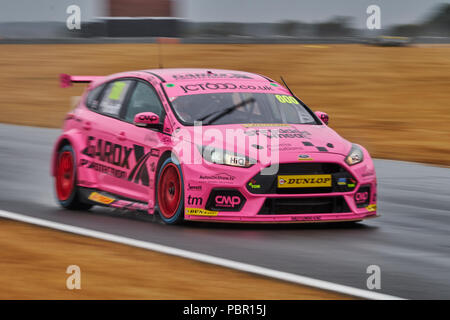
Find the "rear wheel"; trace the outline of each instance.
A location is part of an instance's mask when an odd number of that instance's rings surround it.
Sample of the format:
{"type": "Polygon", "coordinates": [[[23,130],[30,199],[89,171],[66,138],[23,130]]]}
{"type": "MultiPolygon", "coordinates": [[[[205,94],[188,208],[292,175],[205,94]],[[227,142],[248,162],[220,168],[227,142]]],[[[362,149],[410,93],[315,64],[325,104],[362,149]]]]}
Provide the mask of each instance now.
{"type": "Polygon", "coordinates": [[[92,207],[92,205],[81,202],[78,187],[76,184],[76,161],[75,154],[72,147],[69,145],[64,145],[58,152],[56,164],[55,186],[56,194],[59,204],[66,209],[79,210],[86,210],[92,207]]]}
{"type": "Polygon", "coordinates": [[[184,221],[184,201],[183,180],[181,171],[181,167],[170,158],[165,160],[160,169],[158,177],[157,190],[157,198],[159,211],[159,215],[162,221],[167,224],[177,224],[184,221]]]}

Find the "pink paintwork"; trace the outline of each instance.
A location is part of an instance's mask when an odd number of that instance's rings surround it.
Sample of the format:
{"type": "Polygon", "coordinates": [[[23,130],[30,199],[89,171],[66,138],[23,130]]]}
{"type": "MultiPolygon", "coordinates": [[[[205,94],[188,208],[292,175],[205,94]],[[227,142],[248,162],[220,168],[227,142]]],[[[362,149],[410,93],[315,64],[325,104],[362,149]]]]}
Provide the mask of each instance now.
{"type": "Polygon", "coordinates": [[[327,113],[319,111],[316,111],[315,113],[318,117],[324,124],[328,125],[329,121],[329,117],[327,113]]]}
{"type": "MultiPolygon", "coordinates": [[[[208,69],[158,69],[126,72],[103,77],[93,76],[80,77],[65,75],[61,76],[61,84],[64,88],[74,82],[90,82],[78,106],[68,114],[61,135],[55,145],[51,168],[54,176],[58,150],[65,144],[70,144],[75,151],[77,164],[77,185],[82,188],[106,194],[116,198],[110,206],[143,208],[143,202],[151,215],[155,212],[158,172],[163,158],[171,154],[179,161],[183,179],[184,220],[234,222],[259,222],[263,223],[353,221],[377,216],[376,205],[376,176],[373,163],[368,151],[361,146],[353,145],[325,124],[325,113],[318,112],[314,124],[290,124],[286,123],[260,124],[213,124],[199,128],[183,124],[179,117],[174,114],[172,102],[182,96],[231,92],[272,94],[291,97],[289,91],[277,82],[260,75],[239,71],[208,69]],[[124,121],[118,116],[108,116],[97,112],[101,101],[89,108],[86,104],[88,95],[94,89],[118,79],[128,80],[134,79],[151,87],[159,99],[164,115],[155,115],[161,124],[161,129],[138,127],[131,121],[124,121]],[[268,178],[258,175],[268,164],[260,161],[248,167],[242,167],[213,163],[203,159],[198,145],[235,152],[251,159],[256,149],[278,153],[279,171],[268,178]],[[362,162],[350,166],[345,160],[352,147],[360,150],[363,157],[362,162]],[[320,188],[314,178],[292,176],[310,176],[325,175],[329,185],[320,188]],[[287,179],[287,184],[310,183],[312,187],[285,188],[280,184],[287,179]],[[235,132],[236,140],[225,139],[229,130],[235,132]],[[138,204],[128,204],[130,199],[138,204]],[[277,175],[287,176],[284,180],[277,175]]],[[[155,124],[154,117],[147,121],[142,116],[150,113],[137,113],[133,118],[135,122],[155,124]]]]}
{"type": "Polygon", "coordinates": [[[71,76],[67,74],[60,74],[60,86],[61,88],[65,88],[71,86],[73,82],[74,83],[88,83],[101,78],[103,77],[98,76],[71,76]]]}

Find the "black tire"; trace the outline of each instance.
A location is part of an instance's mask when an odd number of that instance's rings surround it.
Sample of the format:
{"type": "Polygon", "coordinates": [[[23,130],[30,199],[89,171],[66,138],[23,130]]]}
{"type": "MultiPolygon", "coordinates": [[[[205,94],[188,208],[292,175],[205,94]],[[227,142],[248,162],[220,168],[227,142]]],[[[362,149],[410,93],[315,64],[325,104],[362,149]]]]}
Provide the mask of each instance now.
{"type": "Polygon", "coordinates": [[[61,207],[71,210],[87,210],[89,209],[94,205],[86,203],[82,197],[78,187],[76,183],[77,179],[76,155],[73,149],[70,145],[64,145],[58,152],[56,161],[55,176],[54,185],[55,183],[55,192],[57,200],[61,207]],[[71,161],[71,169],[67,169],[61,168],[66,165],[70,166],[71,161]],[[67,186],[68,180],[72,181],[71,187],[67,186]],[[70,179],[66,176],[70,175],[70,179]]]}

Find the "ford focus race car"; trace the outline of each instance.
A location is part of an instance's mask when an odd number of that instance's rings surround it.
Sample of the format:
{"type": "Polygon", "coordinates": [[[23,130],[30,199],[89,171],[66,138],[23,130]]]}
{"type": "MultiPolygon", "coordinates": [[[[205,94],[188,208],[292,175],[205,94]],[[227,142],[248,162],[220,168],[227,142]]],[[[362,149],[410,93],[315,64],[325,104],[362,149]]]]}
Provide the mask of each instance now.
{"type": "Polygon", "coordinates": [[[62,207],[70,209],[88,209],[95,204],[130,210],[144,211],[159,217],[164,223],[173,224],[188,220],[231,222],[318,222],[357,221],[376,216],[376,177],[373,162],[367,150],[342,138],[328,126],[328,115],[322,112],[313,112],[287,88],[264,76],[239,71],[204,69],[157,69],[128,72],[106,76],[77,76],[61,75],[62,88],[81,81],[89,84],[77,107],[67,114],[62,133],[55,145],[51,165],[57,199],[62,207]]]}

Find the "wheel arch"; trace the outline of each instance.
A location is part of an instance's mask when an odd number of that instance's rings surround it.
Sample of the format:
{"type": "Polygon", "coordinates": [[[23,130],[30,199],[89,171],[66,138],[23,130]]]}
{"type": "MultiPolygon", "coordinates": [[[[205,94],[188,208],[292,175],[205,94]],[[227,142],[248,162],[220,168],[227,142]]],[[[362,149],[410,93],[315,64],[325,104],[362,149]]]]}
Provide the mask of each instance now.
{"type": "Polygon", "coordinates": [[[179,163],[179,158],[176,153],[169,149],[162,153],[158,161],[155,171],[155,175],[153,189],[154,194],[153,194],[155,202],[156,204],[157,194],[157,189],[159,172],[163,163],[169,158],[173,157],[174,156],[179,163]]]}
{"type": "Polygon", "coordinates": [[[67,145],[71,145],[75,153],[76,158],[77,158],[82,147],[82,137],[80,133],[74,132],[71,130],[62,134],[57,140],[54,145],[52,154],[51,167],[51,175],[54,176],[56,175],[56,166],[57,156],[60,149],[67,145]]]}

